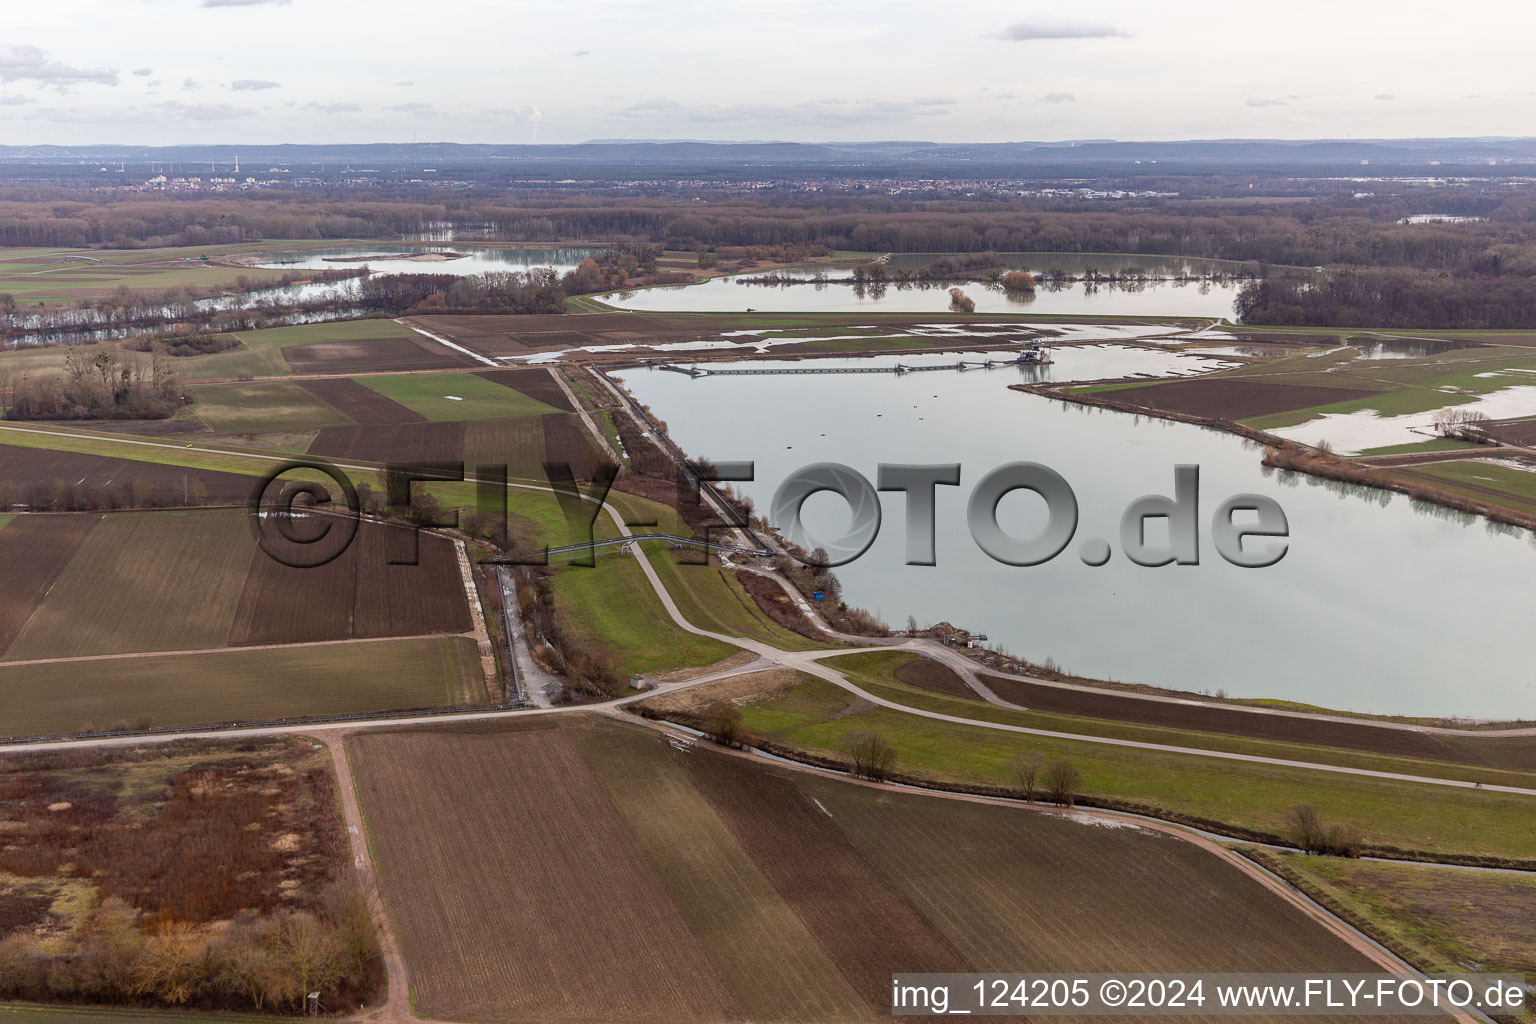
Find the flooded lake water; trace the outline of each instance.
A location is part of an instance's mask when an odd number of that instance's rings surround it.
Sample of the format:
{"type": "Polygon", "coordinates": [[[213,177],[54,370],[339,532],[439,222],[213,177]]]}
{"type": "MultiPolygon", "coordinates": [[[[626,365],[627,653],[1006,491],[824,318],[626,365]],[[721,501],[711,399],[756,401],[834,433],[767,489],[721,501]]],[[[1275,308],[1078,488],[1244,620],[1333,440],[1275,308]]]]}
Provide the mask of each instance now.
{"type": "MultiPolygon", "coordinates": [[[[882,494],[884,521],[877,541],[861,558],[837,569],[849,603],[870,608],[899,629],[910,613],[922,624],[945,620],[987,635],[1013,653],[1091,676],[1251,697],[1280,698],[1363,712],[1507,719],[1536,717],[1536,674],[1530,667],[1526,628],[1536,597],[1536,548],[1529,534],[1501,529],[1397,495],[1264,470],[1257,448],[1235,436],[1195,426],[1078,406],[1009,390],[1009,382],[1186,370],[1198,360],[1165,352],[1109,345],[1056,349],[1054,366],[902,375],[718,376],[697,378],[655,370],[628,370],[619,375],[638,399],[652,408],[687,452],[719,461],[754,460],[758,479],[741,487],[765,511],[778,484],[803,465],[826,461],[844,463],[874,482],[879,463],[961,463],[961,487],[937,487],[937,567],[904,565],[905,497],[882,494]],[[970,490],[987,472],[1014,460],[1040,462],[1063,475],[1076,493],[1081,519],[1074,539],[1053,561],[1026,569],[999,564],[977,548],[964,524],[970,490]],[[1148,568],[1129,563],[1118,543],[1121,512],[1142,494],[1171,494],[1176,464],[1199,465],[1200,565],[1148,568]],[[1268,568],[1238,568],[1218,556],[1210,541],[1210,516],[1223,500],[1238,493],[1265,494],[1281,504],[1290,524],[1286,557],[1268,568]],[[1077,548],[1087,538],[1110,539],[1113,555],[1102,568],[1084,564],[1077,548]]],[[[999,505],[999,523],[1017,537],[1034,537],[1045,523],[1044,504],[1027,492],[1014,492],[999,505]]],[[[808,499],[803,520],[812,534],[833,537],[847,530],[847,505],[831,494],[808,499]]],[[[955,361],[952,353],[901,356],[902,363],[955,361]]],[[[856,363],[844,356],[823,361],[827,366],[856,363]]],[[[760,361],[732,367],[795,365],[760,361]]]]}
{"type": "Polygon", "coordinates": [[[267,268],[328,270],[368,268],[375,273],[413,273],[450,274],[456,276],[550,268],[562,273],[576,268],[582,260],[598,251],[590,248],[547,247],[543,248],[498,248],[444,245],[401,245],[385,243],[370,247],[345,247],[269,253],[270,259],[258,265],[267,268]],[[441,252],[460,253],[463,258],[427,261],[408,258],[441,252]]]}
{"type": "MultiPolygon", "coordinates": [[[[1009,292],[977,282],[927,282],[859,287],[847,284],[756,285],[744,282],[769,270],[713,279],[699,284],[612,293],[599,298],[624,309],[649,311],[742,312],[749,308],[767,312],[859,312],[942,313],[950,308],[949,288],[958,287],[976,303],[976,312],[1070,315],[1231,317],[1242,279],[1196,279],[1204,275],[1233,273],[1239,265],[1220,261],[1154,257],[1037,253],[1003,254],[1006,270],[1023,269],[1038,274],[1058,271],[1074,278],[1086,275],[1147,275],[1138,279],[1041,283],[1034,293],[1009,292]]],[[[886,261],[889,268],[917,270],[930,265],[940,254],[895,254],[886,261]]],[[[847,271],[831,270],[828,277],[847,277],[847,271]]],[[[793,271],[798,276],[810,276],[810,271],[793,271]]]]}

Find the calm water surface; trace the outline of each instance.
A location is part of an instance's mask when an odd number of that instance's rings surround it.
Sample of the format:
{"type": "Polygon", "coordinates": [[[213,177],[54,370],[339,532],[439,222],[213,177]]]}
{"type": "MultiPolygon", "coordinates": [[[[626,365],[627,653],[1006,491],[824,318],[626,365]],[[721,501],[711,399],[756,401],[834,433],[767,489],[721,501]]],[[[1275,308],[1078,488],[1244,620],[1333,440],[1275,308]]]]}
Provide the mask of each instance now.
{"type": "Polygon", "coordinates": [[[366,266],[375,273],[424,273],[463,276],[493,272],[523,271],[540,268],[552,268],[562,273],[574,269],[583,259],[597,251],[589,248],[493,248],[445,245],[400,245],[385,243],[374,247],[348,247],[269,253],[270,259],[259,266],[275,269],[356,269],[366,266]],[[441,261],[421,261],[399,258],[403,255],[436,252],[464,253],[464,258],[441,261]],[[368,257],[363,263],[355,261],[361,257],[368,257]]]}
{"type": "MultiPolygon", "coordinates": [[[[1011,293],[979,283],[938,282],[859,289],[847,284],[750,285],[741,281],[758,273],[713,279],[699,284],[614,293],[600,298],[621,308],[650,311],[697,311],[846,312],[939,313],[949,311],[949,288],[959,286],[975,303],[977,312],[1097,315],[1231,317],[1242,280],[1170,280],[1179,276],[1231,272],[1239,266],[1229,262],[1162,257],[1034,253],[1003,254],[1006,268],[1036,272],[1059,271],[1076,277],[1095,270],[1101,274],[1141,273],[1149,276],[1145,280],[1043,285],[1034,293],[1011,293]]],[[[930,265],[939,254],[897,254],[889,257],[888,266],[914,270],[930,265]]],[[[845,277],[848,271],[830,269],[829,277],[845,277]]]]}
{"type": "MultiPolygon", "coordinates": [[[[688,377],[661,371],[627,370],[622,379],[640,401],[652,407],[686,451],[719,461],[754,459],[758,481],[741,487],[765,510],[778,483],[799,467],[818,461],[844,462],[874,481],[879,462],[960,462],[962,486],[937,488],[937,567],[904,566],[904,496],[883,494],[884,522],[878,541],[861,559],[838,569],[848,602],[870,608],[899,628],[910,613],[923,623],[945,620],[988,635],[1012,652],[1093,676],[1244,696],[1282,698],[1359,711],[1499,718],[1536,717],[1536,678],[1526,638],[1536,595],[1536,550],[1526,533],[1500,532],[1452,513],[1420,511],[1405,497],[1263,470],[1259,451],[1238,437],[1194,426],[1081,407],[1008,390],[1006,384],[1044,374],[1058,380],[1187,369],[1195,360],[1170,353],[1108,345],[1058,349],[1053,367],[905,375],[688,377]],[[976,548],[964,526],[965,502],[978,479],[1001,464],[1022,460],[1041,462],[1065,476],[1076,493],[1081,516],[1075,539],[1053,562],[1030,568],[1002,566],[976,548]],[[1139,495],[1171,494],[1175,464],[1200,465],[1201,564],[1144,568],[1130,563],[1119,549],[1119,515],[1139,495]],[[1240,569],[1219,558],[1209,540],[1209,516],[1228,495],[1252,492],[1277,499],[1289,517],[1292,538],[1286,558],[1270,568],[1240,569]],[[1076,554],[1086,538],[1109,538],[1115,551],[1107,566],[1090,568],[1076,554]]],[[[1016,536],[1033,536],[1044,523],[1044,505],[1027,492],[1014,492],[1000,505],[999,522],[1016,536]]],[[[805,523],[812,532],[834,537],[847,527],[842,501],[823,493],[806,501],[805,523]]],[[[901,356],[902,363],[953,361],[954,355],[901,356]]]]}

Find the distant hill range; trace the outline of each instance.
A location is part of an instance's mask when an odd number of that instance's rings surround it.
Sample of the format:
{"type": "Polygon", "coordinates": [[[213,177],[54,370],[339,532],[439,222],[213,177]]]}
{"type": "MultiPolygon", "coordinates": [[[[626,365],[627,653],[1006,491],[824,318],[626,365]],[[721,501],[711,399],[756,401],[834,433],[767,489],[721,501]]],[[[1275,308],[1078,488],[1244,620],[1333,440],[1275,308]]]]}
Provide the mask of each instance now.
{"type": "Polygon", "coordinates": [[[1361,163],[1407,166],[1442,164],[1536,163],[1536,138],[1462,138],[1458,139],[1418,139],[1306,140],[1228,139],[1150,142],[1103,140],[953,144],[906,141],[855,143],[824,143],[609,140],[563,145],[483,145],[450,143],[330,145],[210,145],[155,147],[112,145],[67,146],[0,146],[0,162],[23,163],[133,162],[185,163],[191,172],[198,164],[215,164],[226,174],[237,153],[242,166],[254,172],[273,167],[326,165],[328,169],[355,168],[515,165],[702,167],[802,166],[853,167],[920,165],[956,167],[971,165],[987,167],[1151,163],[1214,165],[1337,165],[1361,163]]]}

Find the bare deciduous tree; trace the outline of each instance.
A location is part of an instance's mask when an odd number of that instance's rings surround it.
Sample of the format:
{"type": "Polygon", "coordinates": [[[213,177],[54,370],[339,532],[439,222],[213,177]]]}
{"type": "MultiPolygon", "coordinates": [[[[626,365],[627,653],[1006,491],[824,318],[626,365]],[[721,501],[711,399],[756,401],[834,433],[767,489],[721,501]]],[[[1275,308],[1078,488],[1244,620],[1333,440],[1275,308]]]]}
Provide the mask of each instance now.
{"type": "Polygon", "coordinates": [[[713,741],[723,746],[736,747],[740,741],[742,722],[742,714],[740,708],[728,701],[719,701],[710,707],[706,716],[706,732],[713,741]]]}
{"type": "Polygon", "coordinates": [[[1490,418],[1483,412],[1454,407],[1440,410],[1434,417],[1434,423],[1437,433],[1446,438],[1482,443],[1490,439],[1490,418]]]}
{"type": "Polygon", "coordinates": [[[1036,784],[1045,765],[1045,758],[1043,754],[1031,751],[1019,754],[1010,763],[1010,773],[1017,788],[1023,792],[1028,802],[1033,802],[1036,794],[1036,784]]]}
{"type": "Polygon", "coordinates": [[[856,777],[874,781],[884,781],[896,763],[896,752],[883,735],[876,732],[862,731],[850,735],[848,739],[849,751],[853,760],[852,774],[856,777]]]}
{"type": "Polygon", "coordinates": [[[1360,856],[1363,840],[1355,829],[1347,825],[1325,827],[1319,811],[1313,804],[1301,803],[1293,806],[1287,813],[1287,819],[1293,839],[1301,850],[1309,854],[1354,857],[1360,856]]]}
{"type": "Polygon", "coordinates": [[[1076,797],[1080,788],[1081,778],[1079,771],[1069,760],[1057,760],[1045,768],[1041,781],[1045,793],[1051,801],[1066,807],[1074,806],[1076,797]]]}

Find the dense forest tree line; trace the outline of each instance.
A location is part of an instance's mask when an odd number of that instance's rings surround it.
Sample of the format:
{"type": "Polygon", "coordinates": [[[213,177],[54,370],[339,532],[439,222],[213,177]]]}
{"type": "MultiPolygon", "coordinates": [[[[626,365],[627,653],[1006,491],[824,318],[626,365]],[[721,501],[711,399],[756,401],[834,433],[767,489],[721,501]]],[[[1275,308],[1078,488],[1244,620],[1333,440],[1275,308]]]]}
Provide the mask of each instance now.
{"type": "Polygon", "coordinates": [[[369,277],[361,282],[358,303],[363,310],[399,315],[410,313],[562,313],[566,293],[561,289],[559,275],[549,269],[535,269],[530,271],[461,276],[434,274],[394,274],[369,277]]]}
{"type": "Polygon", "coordinates": [[[967,199],[916,202],[887,196],[690,202],[652,198],[506,200],[477,194],[442,203],[347,201],[288,195],[218,200],[149,197],[0,202],[0,245],[142,245],[256,242],[264,238],[414,237],[456,226],[477,239],[510,241],[611,240],[615,248],[557,282],[536,274],[454,283],[432,281],[433,274],[370,280],[365,287],[368,308],[395,313],[426,310],[508,312],[553,310],[562,296],[659,283],[682,274],[656,273],[652,253],[655,246],[699,252],[699,266],[717,265],[734,253],[838,250],[975,254],[1010,252],[1161,254],[1337,270],[1312,285],[1285,276],[1248,288],[1242,303],[1245,321],[1260,323],[1375,324],[1399,326],[1523,326],[1529,323],[1525,293],[1536,288],[1536,200],[1516,194],[1506,199],[1449,197],[1448,206],[1478,209],[1481,222],[1403,224],[1401,198],[1214,205],[1154,199],[1118,204],[1040,200],[990,201],[967,199]]]}
{"type": "Polygon", "coordinates": [[[476,275],[406,274],[378,275],[362,280],[358,302],[363,310],[393,314],[464,313],[562,313],[566,297],[647,284],[680,283],[693,280],[690,274],[657,273],[655,247],[646,242],[623,240],[597,256],[585,258],[579,266],[563,275],[545,267],[519,272],[496,272],[476,275]]]}
{"type": "Polygon", "coordinates": [[[1486,211],[1486,222],[1465,224],[1398,224],[1399,205],[1330,201],[1219,206],[1165,200],[1112,206],[1038,200],[905,202],[889,197],[768,203],[733,200],[700,203],[647,199],[505,201],[473,197],[442,204],[305,199],[286,194],[269,198],[207,199],[144,197],[38,202],[0,201],[0,245],[125,247],[256,242],[266,239],[409,238],[455,226],[487,241],[614,240],[625,236],[687,250],[780,246],[868,251],[969,253],[990,251],[1113,252],[1211,257],[1292,265],[1410,266],[1480,273],[1532,273],[1536,267],[1536,199],[1510,198],[1486,211]]]}
{"type": "Polygon", "coordinates": [[[267,199],[176,199],[138,196],[133,198],[57,199],[40,201],[0,200],[0,245],[19,246],[140,248],[147,247],[233,244],[267,239],[384,238],[422,233],[445,219],[447,211],[442,206],[405,202],[317,202],[290,196],[267,199]]]}
{"type": "Polygon", "coordinates": [[[313,310],[339,307],[339,302],[300,300],[284,290],[295,282],[316,283],[337,282],[366,275],[359,269],[284,274],[269,282],[240,275],[231,285],[211,286],[185,285],[161,291],[138,291],[121,284],[109,295],[75,300],[65,305],[30,303],[0,292],[0,337],[26,333],[146,327],[171,324],[218,324],[217,331],[256,328],[264,319],[300,309],[313,310]]]}
{"type": "Polygon", "coordinates": [[[1536,324],[1536,279],[1524,276],[1458,275],[1406,268],[1364,268],[1328,272],[1319,278],[1278,275],[1244,285],[1236,304],[1238,318],[1244,323],[1281,326],[1325,325],[1336,326],[1467,329],[1524,327],[1536,324]]]}

